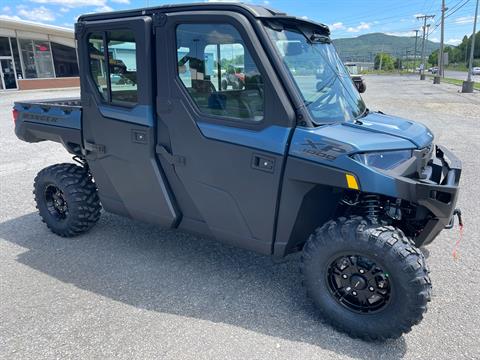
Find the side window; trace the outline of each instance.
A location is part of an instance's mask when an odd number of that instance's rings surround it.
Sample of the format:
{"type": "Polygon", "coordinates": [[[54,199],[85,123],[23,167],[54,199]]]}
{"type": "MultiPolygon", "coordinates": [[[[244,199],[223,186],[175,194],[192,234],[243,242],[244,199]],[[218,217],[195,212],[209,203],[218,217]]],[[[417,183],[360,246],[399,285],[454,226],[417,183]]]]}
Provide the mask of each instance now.
{"type": "Polygon", "coordinates": [[[88,42],[91,75],[97,87],[102,98],[106,101],[116,105],[135,105],[138,101],[136,51],[136,45],[133,33],[129,30],[114,30],[116,31],[100,32],[90,34],[88,42]],[[107,52],[104,51],[105,38],[107,47],[107,52]]]}
{"type": "Polygon", "coordinates": [[[107,75],[106,62],[104,50],[103,33],[92,33],[89,37],[88,43],[88,47],[90,62],[90,67],[91,75],[101,95],[104,100],[108,100],[108,94],[107,75]]]}
{"type": "Polygon", "coordinates": [[[138,100],[137,89],[137,75],[136,52],[136,45],[134,35],[130,30],[118,30],[107,32],[109,64],[109,69],[111,88],[111,101],[116,102],[130,104],[136,104],[138,100]]]}
{"type": "Polygon", "coordinates": [[[212,115],[244,120],[262,121],[264,114],[264,87],[262,77],[240,34],[231,24],[181,24],[176,28],[178,73],[180,79],[199,108],[201,112],[212,115]]]}

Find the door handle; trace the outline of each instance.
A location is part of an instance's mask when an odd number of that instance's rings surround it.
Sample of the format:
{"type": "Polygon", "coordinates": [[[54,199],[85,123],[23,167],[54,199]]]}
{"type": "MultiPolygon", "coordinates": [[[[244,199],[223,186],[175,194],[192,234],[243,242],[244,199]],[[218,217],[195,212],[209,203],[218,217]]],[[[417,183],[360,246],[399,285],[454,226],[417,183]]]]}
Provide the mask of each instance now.
{"type": "Polygon", "coordinates": [[[253,169],[274,173],[275,159],[270,157],[258,154],[253,154],[252,159],[252,163],[251,165],[253,169]]]}

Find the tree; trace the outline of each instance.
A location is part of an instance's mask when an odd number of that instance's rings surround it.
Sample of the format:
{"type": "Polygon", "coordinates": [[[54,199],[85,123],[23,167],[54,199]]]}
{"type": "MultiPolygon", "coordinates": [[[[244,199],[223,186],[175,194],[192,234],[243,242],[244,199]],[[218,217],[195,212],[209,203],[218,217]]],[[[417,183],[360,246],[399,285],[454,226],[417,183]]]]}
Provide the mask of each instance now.
{"type": "Polygon", "coordinates": [[[390,54],[383,52],[381,52],[376,54],[374,61],[374,68],[376,69],[380,69],[380,62],[381,64],[381,70],[389,71],[394,69],[394,59],[390,54]]]}

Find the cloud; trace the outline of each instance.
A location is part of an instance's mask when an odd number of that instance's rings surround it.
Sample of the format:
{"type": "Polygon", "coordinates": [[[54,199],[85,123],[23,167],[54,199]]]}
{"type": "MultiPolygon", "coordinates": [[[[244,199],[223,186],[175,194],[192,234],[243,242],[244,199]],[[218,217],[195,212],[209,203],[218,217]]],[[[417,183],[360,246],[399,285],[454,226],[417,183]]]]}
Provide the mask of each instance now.
{"type": "Polygon", "coordinates": [[[60,7],[60,12],[65,13],[69,12],[71,10],[68,8],[62,7],[61,9],[60,7]]]}
{"type": "Polygon", "coordinates": [[[414,14],[413,17],[415,18],[425,16],[425,14],[421,13],[416,13],[418,14],[414,14]]]}
{"type": "Polygon", "coordinates": [[[450,39],[448,40],[444,43],[451,45],[457,45],[461,43],[462,41],[462,39],[450,39]]]}
{"type": "Polygon", "coordinates": [[[3,12],[8,13],[12,10],[11,9],[9,6],[4,6],[2,9],[3,12]]]}
{"type": "Polygon", "coordinates": [[[28,20],[42,22],[51,22],[55,20],[55,16],[53,12],[43,6],[36,8],[28,8],[20,4],[17,8],[17,12],[20,17],[28,20]]]}
{"type": "Polygon", "coordinates": [[[345,29],[345,27],[343,23],[341,22],[337,22],[335,23],[334,23],[328,26],[332,30],[338,30],[345,29]]]}
{"type": "Polygon", "coordinates": [[[348,27],[346,31],[352,33],[357,33],[363,30],[367,30],[370,29],[370,23],[361,22],[358,26],[354,27],[348,27]]]}
{"type": "Polygon", "coordinates": [[[308,20],[308,17],[306,16],[301,16],[301,19],[306,20],[308,20]]]}
{"type": "Polygon", "coordinates": [[[474,16],[462,16],[464,17],[459,17],[454,20],[453,23],[456,24],[473,24],[474,20],[474,16]]]}
{"type": "Polygon", "coordinates": [[[0,14],[0,19],[3,18],[3,19],[14,20],[22,20],[21,18],[15,15],[13,16],[4,14],[0,14]]]}
{"type": "Polygon", "coordinates": [[[105,6],[107,2],[106,0],[29,0],[36,3],[47,4],[55,4],[63,6],[72,8],[77,7],[98,6],[98,7],[105,6]]]}
{"type": "Polygon", "coordinates": [[[96,12],[110,12],[114,10],[113,8],[107,5],[104,5],[95,9],[96,12]]]}
{"type": "Polygon", "coordinates": [[[413,31],[398,31],[394,32],[385,32],[386,36],[387,35],[402,37],[412,37],[414,35],[413,31]]]}
{"type": "Polygon", "coordinates": [[[130,4],[130,0],[112,0],[110,1],[116,3],[121,4],[130,4]]]}

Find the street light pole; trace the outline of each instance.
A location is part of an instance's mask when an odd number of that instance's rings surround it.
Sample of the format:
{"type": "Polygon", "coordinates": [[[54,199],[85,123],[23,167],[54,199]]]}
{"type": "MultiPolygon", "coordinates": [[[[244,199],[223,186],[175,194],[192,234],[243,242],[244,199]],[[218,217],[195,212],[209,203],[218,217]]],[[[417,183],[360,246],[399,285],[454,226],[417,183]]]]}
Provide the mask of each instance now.
{"type": "Polygon", "coordinates": [[[476,29],[476,24],[478,15],[479,1],[480,0],[477,0],[476,5],[473,28],[472,41],[470,52],[469,67],[467,78],[467,80],[463,82],[462,88],[462,92],[469,93],[473,93],[474,83],[472,79],[473,71],[473,62],[475,45],[476,29]]]}
{"type": "Polygon", "coordinates": [[[415,31],[415,48],[414,57],[413,70],[415,73],[416,69],[416,65],[417,51],[417,44],[418,34],[419,30],[417,28],[416,30],[412,30],[415,31]]]}
{"type": "Polygon", "coordinates": [[[441,39],[439,52],[438,57],[438,68],[436,76],[434,78],[434,84],[440,84],[441,77],[444,75],[444,30],[445,12],[447,9],[445,6],[445,0],[442,0],[442,7],[441,12],[442,10],[441,21],[441,39]]]}
{"type": "Polygon", "coordinates": [[[420,76],[420,80],[425,80],[425,72],[424,74],[425,68],[425,58],[424,60],[425,54],[425,38],[427,27],[427,26],[426,22],[428,18],[433,18],[436,16],[434,15],[423,15],[415,17],[418,19],[422,19],[424,20],[424,24],[422,28],[423,29],[422,48],[421,58],[422,64],[421,62],[420,76]]]}

